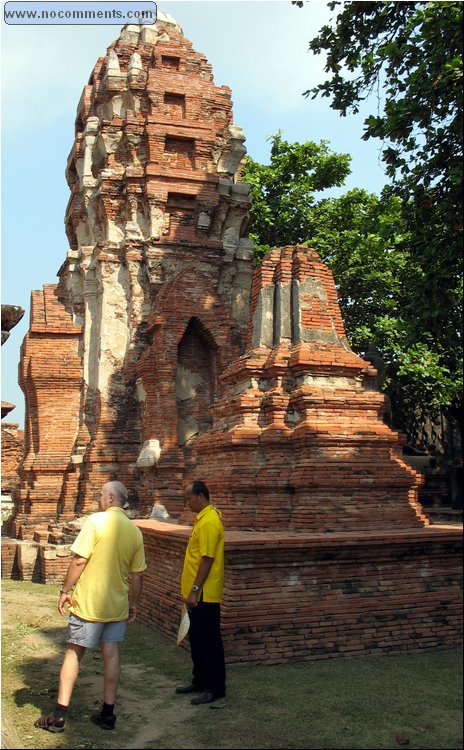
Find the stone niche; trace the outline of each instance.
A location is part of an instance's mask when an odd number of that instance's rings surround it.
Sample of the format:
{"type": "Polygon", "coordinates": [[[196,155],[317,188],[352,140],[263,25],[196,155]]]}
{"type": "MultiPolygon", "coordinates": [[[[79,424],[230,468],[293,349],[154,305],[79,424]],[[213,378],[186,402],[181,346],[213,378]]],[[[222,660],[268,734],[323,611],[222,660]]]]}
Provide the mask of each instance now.
{"type": "Polygon", "coordinates": [[[223,630],[227,662],[279,662],[458,645],[460,641],[460,529],[431,526],[416,498],[422,477],[402,460],[403,437],[384,422],[385,399],[376,386],[376,368],[352,352],[346,337],[332,274],[312,248],[290,246],[271,250],[257,268],[253,267],[253,244],[247,236],[250,202],[249,187],[239,181],[245,151],[243,132],[233,123],[230,89],[216,86],[205,56],[194,51],[175,21],[162,15],[152,27],[128,26],[97,63],[77,109],[75,141],[68,160],[67,173],[71,194],[65,218],[70,249],[59,272],[59,282],[32,293],[31,320],[21,353],[20,381],[26,397],[26,452],[15,497],[14,538],[4,548],[7,574],[14,569],[14,544],[26,550],[16,558],[23,575],[57,583],[70,561],[66,547],[78,520],[94,509],[102,483],[115,477],[128,485],[131,515],[143,531],[148,563],[140,610],[142,621],[175,639],[180,613],[179,580],[192,518],[183,507],[183,484],[191,478],[204,478],[226,524],[226,574],[223,613],[223,630]]]}

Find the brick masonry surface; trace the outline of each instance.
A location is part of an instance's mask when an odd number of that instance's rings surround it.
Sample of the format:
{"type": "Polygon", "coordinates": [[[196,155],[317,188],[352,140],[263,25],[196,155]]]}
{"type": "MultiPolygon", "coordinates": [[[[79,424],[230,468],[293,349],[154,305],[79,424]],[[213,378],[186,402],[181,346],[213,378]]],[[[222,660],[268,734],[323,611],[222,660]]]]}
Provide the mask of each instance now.
{"type": "Polygon", "coordinates": [[[32,292],[29,329],[22,344],[19,377],[26,401],[25,445],[8,537],[2,537],[2,576],[60,585],[70,560],[69,548],[83,518],[94,510],[103,483],[116,478],[128,487],[130,512],[144,532],[148,565],[141,605],[141,621],[175,638],[180,612],[179,585],[181,566],[192,519],[184,510],[183,485],[192,478],[204,478],[222,512],[226,529],[226,581],[223,608],[223,629],[227,662],[277,662],[457,645],[461,636],[459,528],[432,527],[417,498],[422,476],[402,459],[405,437],[385,424],[386,399],[378,389],[376,368],[353,352],[347,340],[332,273],[313,249],[304,246],[273,248],[255,269],[249,229],[250,187],[240,181],[245,154],[244,133],[233,121],[230,88],[216,85],[205,56],[195,51],[176,23],[160,14],[160,21],[149,27],[127,26],[95,65],[77,108],[74,143],[65,170],[71,194],[64,221],[70,248],[58,272],[59,281],[32,292]]]}
{"type": "MultiPolygon", "coordinates": [[[[226,659],[228,663],[270,663],[367,655],[462,645],[462,537],[460,529],[449,527],[431,527],[384,533],[314,535],[293,533],[226,531],[224,600],[221,610],[226,659]]],[[[180,615],[179,583],[183,556],[189,529],[157,521],[137,521],[144,535],[148,566],[139,615],[145,624],[160,628],[173,640],[176,636],[180,615]]]]}
{"type": "Polygon", "coordinates": [[[24,435],[18,424],[1,422],[1,450],[2,454],[1,463],[1,486],[2,494],[9,494],[19,485],[18,468],[23,456],[24,448],[24,435]]]}

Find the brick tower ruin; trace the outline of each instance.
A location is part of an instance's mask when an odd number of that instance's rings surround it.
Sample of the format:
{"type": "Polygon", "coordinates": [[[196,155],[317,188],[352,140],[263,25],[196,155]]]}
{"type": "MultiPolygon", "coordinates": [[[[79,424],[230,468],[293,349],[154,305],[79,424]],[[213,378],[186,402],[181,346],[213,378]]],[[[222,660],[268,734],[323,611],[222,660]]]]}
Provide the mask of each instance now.
{"type": "MultiPolygon", "coordinates": [[[[20,381],[26,397],[26,448],[12,522],[13,536],[34,548],[19,553],[44,581],[59,583],[69,562],[56,529],[93,510],[103,482],[116,477],[129,487],[131,511],[143,532],[149,567],[140,609],[142,620],[175,637],[182,560],[192,518],[183,509],[183,484],[190,478],[204,478],[223,513],[226,527],[226,580],[223,609],[226,660],[269,662],[459,643],[460,635],[460,530],[431,527],[416,498],[421,477],[402,460],[403,437],[382,421],[386,401],[375,385],[376,369],[349,349],[332,274],[312,248],[290,246],[270,251],[258,268],[253,267],[253,244],[247,236],[251,191],[239,178],[245,152],[243,131],[233,123],[230,89],[216,86],[206,57],[194,51],[175,21],[162,15],[154,26],[127,26],[95,66],[78,105],[75,142],[66,167],[71,194],[65,218],[70,249],[59,271],[59,282],[32,294],[30,327],[21,352],[20,381]]],[[[11,556],[3,570],[12,570],[11,556]]]]}
{"type": "Polygon", "coordinates": [[[173,20],[165,17],[152,27],[128,26],[95,66],[77,109],[75,142],[69,157],[66,173],[71,192],[65,220],[70,249],[59,273],[59,283],[32,294],[30,328],[22,348],[20,381],[26,397],[26,450],[15,523],[18,530],[42,519],[57,517],[64,520],[92,510],[102,482],[116,476],[127,485],[139,514],[148,513],[154,501],[161,500],[171,511],[182,503],[182,478],[188,466],[191,439],[210,427],[209,404],[215,399],[219,373],[243,350],[248,317],[253,255],[253,243],[245,237],[249,218],[250,188],[237,180],[245,151],[243,131],[233,123],[230,89],[214,85],[211,68],[203,55],[195,52],[173,20]]]}

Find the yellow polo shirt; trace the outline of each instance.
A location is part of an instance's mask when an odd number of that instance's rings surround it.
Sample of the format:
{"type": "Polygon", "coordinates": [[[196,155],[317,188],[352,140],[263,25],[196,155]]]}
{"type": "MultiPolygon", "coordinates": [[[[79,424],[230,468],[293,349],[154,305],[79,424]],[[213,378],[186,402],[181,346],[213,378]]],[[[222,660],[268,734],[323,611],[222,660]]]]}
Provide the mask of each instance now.
{"type": "Polygon", "coordinates": [[[197,599],[201,599],[205,602],[219,603],[222,597],[224,580],[224,529],[221,518],[223,514],[210,503],[198,513],[195,519],[193,528],[186,551],[181,581],[181,593],[184,598],[188,596],[194,583],[202,557],[215,558],[210,571],[197,599]]]}
{"type": "Polygon", "coordinates": [[[77,582],[72,595],[73,603],[69,610],[81,619],[98,622],[122,621],[128,619],[128,574],[132,572],[143,572],[146,568],[142,532],[128,517],[121,507],[110,507],[105,511],[95,513],[89,516],[71,547],[71,551],[80,556],[86,558],[87,562],[77,582]]]}

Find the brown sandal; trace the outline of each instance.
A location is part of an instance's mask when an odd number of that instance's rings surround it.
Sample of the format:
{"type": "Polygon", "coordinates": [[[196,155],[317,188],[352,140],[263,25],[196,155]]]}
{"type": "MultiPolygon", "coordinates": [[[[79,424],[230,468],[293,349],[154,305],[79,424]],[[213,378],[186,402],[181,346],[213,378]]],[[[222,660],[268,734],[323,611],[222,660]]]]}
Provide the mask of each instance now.
{"type": "Polygon", "coordinates": [[[64,726],[65,722],[64,718],[56,719],[53,713],[51,713],[47,716],[42,716],[34,722],[34,727],[40,728],[53,733],[60,733],[64,732],[64,726]]]}

